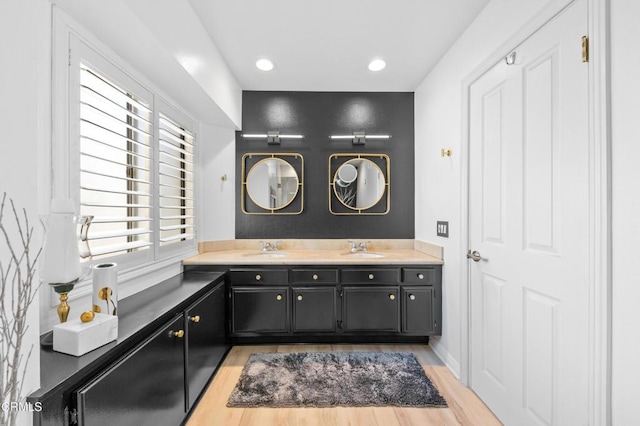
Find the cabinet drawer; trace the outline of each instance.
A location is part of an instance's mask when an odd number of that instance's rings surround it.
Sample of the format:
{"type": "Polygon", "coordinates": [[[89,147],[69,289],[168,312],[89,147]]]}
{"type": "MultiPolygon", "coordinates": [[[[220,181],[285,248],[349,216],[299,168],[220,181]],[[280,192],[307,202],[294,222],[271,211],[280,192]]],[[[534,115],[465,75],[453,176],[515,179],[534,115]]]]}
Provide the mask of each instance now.
{"type": "Polygon", "coordinates": [[[292,281],[295,283],[315,283],[336,284],[338,281],[338,269],[292,269],[292,281]]]}
{"type": "Polygon", "coordinates": [[[431,285],[436,285],[439,281],[439,268],[433,267],[424,267],[422,268],[403,268],[403,281],[404,283],[416,285],[416,284],[431,285]]]}
{"type": "Polygon", "coordinates": [[[399,270],[395,268],[391,269],[361,268],[356,269],[344,269],[342,272],[342,283],[347,284],[377,284],[375,283],[384,284],[394,284],[398,282],[399,276],[399,270]]]}
{"type": "Polygon", "coordinates": [[[230,269],[228,274],[229,280],[232,285],[237,284],[243,285],[252,284],[288,284],[288,269],[263,269],[257,268],[255,269],[230,269]]]}

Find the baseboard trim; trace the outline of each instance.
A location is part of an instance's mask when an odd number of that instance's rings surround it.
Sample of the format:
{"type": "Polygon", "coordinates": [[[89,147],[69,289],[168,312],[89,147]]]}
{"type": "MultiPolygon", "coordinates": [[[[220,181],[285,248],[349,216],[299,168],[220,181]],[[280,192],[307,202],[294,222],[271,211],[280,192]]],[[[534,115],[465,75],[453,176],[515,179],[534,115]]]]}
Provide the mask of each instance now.
{"type": "Polygon", "coordinates": [[[444,348],[444,346],[434,339],[431,339],[429,345],[434,353],[436,355],[458,380],[460,380],[460,365],[458,361],[444,348]]]}

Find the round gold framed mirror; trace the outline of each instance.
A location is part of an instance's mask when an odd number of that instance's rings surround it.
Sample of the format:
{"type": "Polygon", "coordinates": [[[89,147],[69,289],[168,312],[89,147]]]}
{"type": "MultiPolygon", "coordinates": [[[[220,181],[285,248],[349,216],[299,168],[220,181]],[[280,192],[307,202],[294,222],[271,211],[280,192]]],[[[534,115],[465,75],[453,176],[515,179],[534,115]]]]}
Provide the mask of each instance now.
{"type": "Polygon", "coordinates": [[[382,170],[377,164],[370,160],[365,158],[356,158],[345,161],[338,167],[333,177],[333,187],[334,193],[337,198],[342,204],[350,209],[359,211],[371,208],[377,204],[385,194],[386,184],[385,176],[382,170]]]}
{"type": "Polygon", "coordinates": [[[299,178],[297,173],[293,166],[288,162],[280,158],[264,158],[256,163],[249,169],[246,179],[246,187],[247,193],[252,202],[262,209],[271,210],[280,210],[292,203],[299,191],[299,178]]]}

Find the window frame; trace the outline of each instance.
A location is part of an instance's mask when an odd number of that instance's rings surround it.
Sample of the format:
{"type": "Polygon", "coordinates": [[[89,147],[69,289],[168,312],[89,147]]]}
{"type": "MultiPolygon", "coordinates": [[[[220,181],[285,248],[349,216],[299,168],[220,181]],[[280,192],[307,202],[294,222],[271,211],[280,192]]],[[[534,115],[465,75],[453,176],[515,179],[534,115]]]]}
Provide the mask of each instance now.
{"type": "MultiPolygon", "coordinates": [[[[151,149],[152,156],[151,167],[151,205],[151,241],[153,245],[146,249],[120,255],[92,259],[89,263],[116,262],[119,268],[119,282],[147,275],[152,271],[157,271],[180,264],[182,259],[197,254],[199,208],[197,200],[198,182],[197,174],[199,146],[197,138],[198,122],[173,102],[159,89],[155,87],[117,55],[104,46],[82,27],[54,8],[53,54],[52,63],[52,108],[51,197],[73,198],[76,204],[76,211],[80,212],[80,92],[79,88],[80,72],[79,66],[82,61],[107,77],[129,92],[147,101],[152,112],[153,122],[151,149]],[[192,239],[160,247],[159,238],[159,199],[158,168],[159,154],[158,129],[160,112],[177,122],[194,135],[194,180],[193,185],[194,223],[192,239]]],[[[89,290],[74,291],[76,297],[80,297],[89,290]]],[[[78,284],[76,288],[88,286],[90,279],[78,284]]]]}

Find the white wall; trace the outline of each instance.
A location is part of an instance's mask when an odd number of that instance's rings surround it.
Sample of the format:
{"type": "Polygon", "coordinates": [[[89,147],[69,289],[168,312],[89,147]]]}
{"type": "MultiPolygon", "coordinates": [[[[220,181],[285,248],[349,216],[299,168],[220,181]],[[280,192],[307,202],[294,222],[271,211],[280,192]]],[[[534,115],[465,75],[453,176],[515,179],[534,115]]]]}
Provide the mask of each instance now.
{"type": "Polygon", "coordinates": [[[234,77],[187,1],[178,2],[166,0],[154,1],[152,6],[145,0],[50,0],[135,69],[158,87],[170,98],[200,121],[211,125],[239,128],[241,123],[241,89],[234,77]]]}
{"type": "MultiPolygon", "coordinates": [[[[190,75],[206,94],[210,96],[220,108],[239,129],[241,125],[241,88],[216,46],[215,46],[190,3],[171,0],[127,0],[126,4],[151,31],[161,44],[190,75]]],[[[201,120],[207,123],[219,124],[205,119],[201,120]]]]}
{"type": "Polygon", "coordinates": [[[236,186],[235,169],[235,132],[230,129],[201,124],[198,139],[200,154],[200,177],[198,194],[199,210],[199,224],[198,241],[228,240],[235,238],[235,190],[236,186]],[[220,178],[226,174],[226,182],[220,178]]]}
{"type": "Polygon", "coordinates": [[[640,3],[636,0],[611,0],[611,77],[612,151],[612,252],[613,256],[612,289],[612,414],[614,425],[637,424],[640,414],[640,405],[637,400],[640,377],[638,358],[640,343],[636,336],[640,327],[640,317],[637,303],[640,299],[640,282],[637,266],[640,256],[640,147],[638,125],[640,118],[640,86],[637,81],[640,68],[640,56],[636,42],[640,39],[640,3]]]}
{"type": "Polygon", "coordinates": [[[492,53],[547,4],[547,0],[492,0],[472,24],[431,71],[415,92],[415,134],[416,192],[416,239],[444,246],[443,295],[443,334],[441,338],[432,339],[432,347],[456,374],[460,374],[461,346],[460,321],[461,306],[460,295],[466,278],[460,275],[461,262],[465,261],[460,238],[461,218],[461,163],[460,154],[462,81],[492,53]],[[436,236],[436,224],[438,220],[449,220],[449,239],[436,236]],[[452,157],[441,158],[440,148],[452,149],[452,157]]]}
{"type": "MultiPolygon", "coordinates": [[[[43,135],[48,138],[47,130],[48,68],[47,53],[43,48],[49,36],[41,31],[43,19],[47,20],[48,8],[43,0],[3,0],[0,4],[0,126],[3,130],[0,142],[0,198],[4,192],[13,199],[17,208],[25,208],[36,234],[33,248],[41,244],[43,234],[37,216],[42,210],[39,200],[44,198],[41,193],[47,189],[38,186],[40,166],[39,155],[43,135]]],[[[38,301],[37,295],[27,316],[28,330],[23,343],[23,353],[26,359],[29,350],[33,349],[27,367],[27,371],[23,384],[23,396],[39,388],[40,362],[39,352],[38,301]]],[[[4,241],[0,246],[0,260],[5,268],[10,260],[4,241]]],[[[31,414],[23,411],[18,421],[19,425],[31,424],[31,414]]],[[[5,206],[5,226],[15,221],[9,206],[5,206]]],[[[12,234],[12,244],[17,244],[17,234],[12,234]]],[[[7,295],[4,302],[8,304],[11,296],[7,295]]]]}

